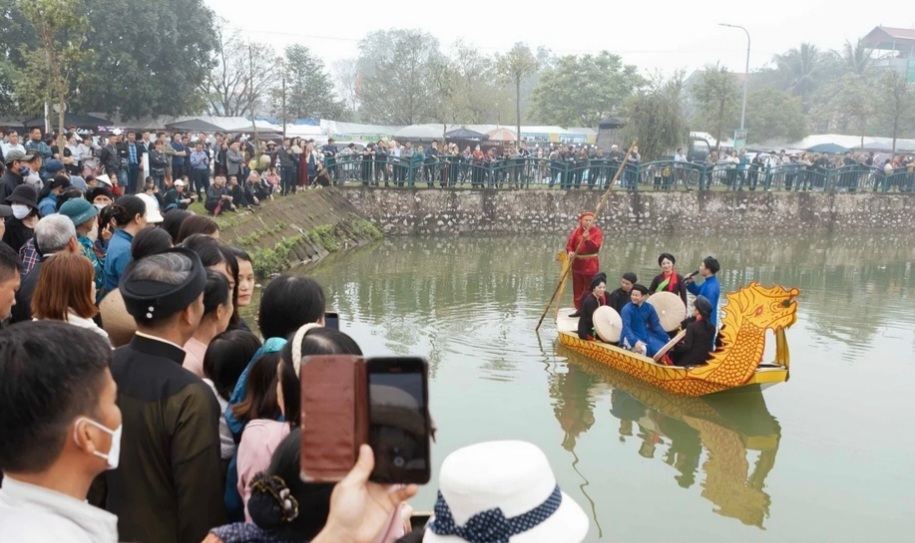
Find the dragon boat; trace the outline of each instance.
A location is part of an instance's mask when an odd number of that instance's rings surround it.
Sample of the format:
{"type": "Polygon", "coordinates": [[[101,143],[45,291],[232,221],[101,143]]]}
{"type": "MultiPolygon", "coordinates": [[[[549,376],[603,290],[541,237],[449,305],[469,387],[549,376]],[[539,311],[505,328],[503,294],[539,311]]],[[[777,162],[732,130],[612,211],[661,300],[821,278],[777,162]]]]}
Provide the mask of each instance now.
{"type": "Polygon", "coordinates": [[[715,350],[707,364],[701,366],[685,367],[668,366],[647,357],[609,343],[579,339],[577,332],[577,319],[568,316],[574,309],[558,310],[556,320],[560,344],[595,361],[612,367],[668,392],[689,396],[701,396],[738,388],[757,386],[763,388],[789,380],[789,352],[785,330],[796,322],[798,289],[779,286],[766,287],[756,282],[752,283],[726,295],[727,303],[719,311],[721,326],[719,330],[721,346],[715,350]],[[774,360],[770,363],[763,363],[767,330],[773,330],[776,344],[774,360]]]}

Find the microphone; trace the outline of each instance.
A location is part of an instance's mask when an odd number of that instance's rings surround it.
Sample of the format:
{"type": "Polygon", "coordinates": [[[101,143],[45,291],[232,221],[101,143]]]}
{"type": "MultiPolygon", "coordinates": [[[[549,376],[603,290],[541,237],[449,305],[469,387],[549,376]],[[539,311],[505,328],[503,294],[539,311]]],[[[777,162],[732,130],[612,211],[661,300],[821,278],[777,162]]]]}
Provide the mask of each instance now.
{"type": "Polygon", "coordinates": [[[694,271],[685,276],[685,279],[690,279],[699,274],[699,270],[695,270],[697,271],[694,271]]]}

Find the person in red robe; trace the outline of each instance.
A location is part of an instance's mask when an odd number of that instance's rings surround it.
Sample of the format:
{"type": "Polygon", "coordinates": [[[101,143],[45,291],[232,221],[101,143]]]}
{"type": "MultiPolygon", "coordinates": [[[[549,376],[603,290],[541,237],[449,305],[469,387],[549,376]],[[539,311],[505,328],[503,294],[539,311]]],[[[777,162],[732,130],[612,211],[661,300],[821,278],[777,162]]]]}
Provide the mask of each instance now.
{"type": "Polygon", "coordinates": [[[576,311],[570,317],[576,317],[580,316],[581,299],[589,293],[589,286],[594,276],[599,270],[599,253],[603,239],[601,230],[593,224],[594,220],[594,212],[584,212],[579,217],[579,225],[571,234],[567,243],[566,250],[572,263],[573,289],[574,303],[576,311]]]}

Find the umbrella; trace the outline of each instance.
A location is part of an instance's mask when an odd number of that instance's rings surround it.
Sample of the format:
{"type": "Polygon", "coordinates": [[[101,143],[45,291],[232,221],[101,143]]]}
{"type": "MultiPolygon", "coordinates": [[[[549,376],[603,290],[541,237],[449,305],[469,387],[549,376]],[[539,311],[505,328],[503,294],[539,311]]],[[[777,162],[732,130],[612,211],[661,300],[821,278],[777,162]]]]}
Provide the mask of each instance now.
{"type": "Polygon", "coordinates": [[[166,126],[169,130],[185,132],[222,132],[224,128],[201,118],[189,118],[187,119],[167,124],[166,126]]]}
{"type": "Polygon", "coordinates": [[[815,145],[807,149],[807,151],[815,153],[825,153],[829,154],[842,153],[849,151],[849,149],[834,143],[824,143],[822,144],[815,145]]]}
{"type": "Polygon", "coordinates": [[[686,317],[686,307],[679,295],[666,291],[662,291],[654,294],[648,298],[647,302],[655,308],[662,326],[666,332],[670,332],[677,329],[686,317]]]}
{"type": "Polygon", "coordinates": [[[620,316],[615,309],[609,306],[600,306],[594,312],[592,317],[596,334],[604,341],[610,343],[614,343],[619,342],[622,328],[622,321],[620,316]]]}
{"type": "Polygon", "coordinates": [[[497,128],[487,133],[487,137],[490,141],[509,142],[513,142],[518,140],[514,132],[508,129],[504,128],[497,128]]]}
{"type": "Polygon", "coordinates": [[[392,135],[397,139],[434,140],[441,138],[443,133],[442,125],[430,124],[420,124],[403,127],[392,135]]]}
{"type": "Polygon", "coordinates": [[[445,135],[446,139],[457,140],[480,140],[486,137],[485,134],[468,129],[464,127],[449,131],[445,135]]]}

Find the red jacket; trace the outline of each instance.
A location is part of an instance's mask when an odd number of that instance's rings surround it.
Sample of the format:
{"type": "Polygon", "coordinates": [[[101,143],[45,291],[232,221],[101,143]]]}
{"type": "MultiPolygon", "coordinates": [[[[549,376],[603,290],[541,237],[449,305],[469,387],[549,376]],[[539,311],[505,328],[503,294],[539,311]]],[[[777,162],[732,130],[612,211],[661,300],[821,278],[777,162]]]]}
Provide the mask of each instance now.
{"type": "Polygon", "coordinates": [[[602,244],[602,231],[594,225],[589,230],[589,240],[585,241],[580,250],[577,250],[582,240],[583,230],[580,225],[573,231],[568,240],[566,248],[566,252],[576,252],[576,256],[573,260],[572,265],[572,272],[582,274],[589,274],[593,275],[599,272],[600,266],[598,254],[602,244]],[[593,258],[579,258],[586,255],[593,255],[593,258]]]}

